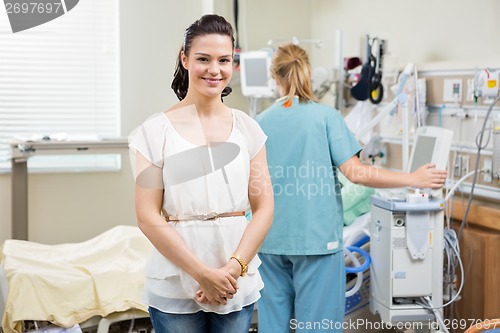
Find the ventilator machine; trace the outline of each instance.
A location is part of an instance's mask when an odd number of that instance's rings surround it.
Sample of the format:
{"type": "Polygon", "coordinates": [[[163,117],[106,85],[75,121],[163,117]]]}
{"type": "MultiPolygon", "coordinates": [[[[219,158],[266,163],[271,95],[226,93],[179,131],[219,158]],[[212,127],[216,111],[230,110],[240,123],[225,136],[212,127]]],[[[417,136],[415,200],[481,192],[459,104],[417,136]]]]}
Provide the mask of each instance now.
{"type": "MultiPolygon", "coordinates": [[[[444,202],[441,193],[424,189],[407,189],[398,191],[388,191],[383,195],[372,196],[372,203],[370,229],[370,255],[372,260],[371,273],[371,289],[370,310],[374,313],[379,313],[384,322],[423,321],[434,321],[434,314],[427,309],[442,307],[443,291],[443,242],[444,202]],[[423,302],[427,302],[427,307],[422,306],[423,302]]],[[[434,163],[438,169],[446,169],[447,162],[453,135],[452,131],[442,128],[428,126],[417,128],[408,170],[411,173],[426,163],[434,163]]]]}

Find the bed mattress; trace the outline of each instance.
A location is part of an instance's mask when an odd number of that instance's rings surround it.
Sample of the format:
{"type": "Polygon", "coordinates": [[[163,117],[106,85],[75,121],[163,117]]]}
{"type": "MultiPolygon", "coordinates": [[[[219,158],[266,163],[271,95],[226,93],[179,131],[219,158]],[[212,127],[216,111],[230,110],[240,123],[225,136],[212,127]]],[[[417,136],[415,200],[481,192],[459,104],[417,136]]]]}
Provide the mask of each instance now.
{"type": "Polygon", "coordinates": [[[5,310],[2,326],[6,333],[22,331],[22,320],[49,321],[61,327],[71,327],[95,316],[106,316],[112,313],[136,309],[148,311],[142,299],[144,281],[143,268],[153,246],[136,226],[117,226],[87,241],[75,243],[48,245],[28,241],[6,240],[0,250],[0,263],[5,275],[1,290],[8,290],[4,304],[5,310]]]}

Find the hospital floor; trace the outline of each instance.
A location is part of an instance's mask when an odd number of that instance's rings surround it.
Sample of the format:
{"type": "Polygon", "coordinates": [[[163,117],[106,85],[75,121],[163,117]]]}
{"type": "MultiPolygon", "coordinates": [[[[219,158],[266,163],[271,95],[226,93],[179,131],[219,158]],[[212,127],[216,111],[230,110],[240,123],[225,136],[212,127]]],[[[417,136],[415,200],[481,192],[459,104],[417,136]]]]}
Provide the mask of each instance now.
{"type": "MultiPolygon", "coordinates": [[[[375,333],[416,333],[416,331],[411,329],[407,330],[388,329],[385,329],[377,332],[375,333]]],[[[251,330],[248,332],[258,332],[257,330],[253,331],[251,330]]],[[[292,329],[290,333],[296,333],[292,329]]],[[[360,333],[363,331],[361,330],[359,330],[360,333]]]]}
{"type": "MultiPolygon", "coordinates": [[[[125,321],[117,324],[110,325],[109,333],[154,333],[150,325],[149,320],[136,320],[133,324],[129,321],[125,321]]],[[[416,333],[416,330],[406,330],[388,329],[384,329],[386,330],[381,330],[376,333],[416,333]]],[[[258,329],[256,325],[252,324],[251,329],[250,327],[249,333],[258,333],[258,329]]],[[[96,333],[91,331],[85,331],[82,333],[96,333]]],[[[292,329],[290,333],[295,333],[292,329]]]]}
{"type": "MultiPolygon", "coordinates": [[[[154,333],[149,318],[140,318],[142,319],[137,319],[133,321],[128,320],[111,324],[108,333],[154,333]]],[[[252,324],[250,328],[249,333],[258,333],[257,324],[252,324]]],[[[94,328],[87,329],[82,329],[82,333],[96,333],[98,329],[94,328]]]]}
{"type": "MultiPolygon", "coordinates": [[[[109,328],[109,333],[154,333],[149,318],[142,318],[132,321],[128,320],[112,324],[109,328]]],[[[412,329],[407,330],[389,329],[383,329],[373,333],[416,333],[416,331],[412,329]]],[[[254,321],[250,328],[249,333],[258,333],[258,329],[257,325],[254,321]]],[[[96,330],[90,329],[85,329],[82,333],[96,333],[96,330]]],[[[294,333],[294,329],[289,332],[294,333]]],[[[363,330],[359,330],[360,333],[363,330]]]]}
{"type": "MultiPolygon", "coordinates": [[[[110,326],[109,333],[154,333],[150,325],[149,320],[136,320],[133,324],[129,321],[125,321],[120,323],[114,324],[110,326]]],[[[417,333],[413,330],[407,330],[405,331],[393,329],[394,330],[388,329],[384,329],[386,330],[381,330],[376,333],[417,333]]],[[[256,325],[252,324],[250,328],[249,333],[258,333],[258,329],[256,325]]],[[[82,333],[96,333],[91,330],[87,331],[86,330],[82,333]]],[[[294,333],[293,329],[290,333],[294,333]]]]}

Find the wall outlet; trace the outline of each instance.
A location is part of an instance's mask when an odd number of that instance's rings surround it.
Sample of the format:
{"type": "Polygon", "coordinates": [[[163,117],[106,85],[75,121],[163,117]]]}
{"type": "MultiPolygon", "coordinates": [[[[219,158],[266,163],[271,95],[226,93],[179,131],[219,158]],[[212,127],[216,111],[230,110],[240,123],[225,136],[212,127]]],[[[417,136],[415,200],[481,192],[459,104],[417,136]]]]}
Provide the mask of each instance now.
{"type": "Polygon", "coordinates": [[[443,102],[451,102],[456,104],[460,104],[462,101],[463,79],[445,79],[444,81],[443,94],[443,102]]]}

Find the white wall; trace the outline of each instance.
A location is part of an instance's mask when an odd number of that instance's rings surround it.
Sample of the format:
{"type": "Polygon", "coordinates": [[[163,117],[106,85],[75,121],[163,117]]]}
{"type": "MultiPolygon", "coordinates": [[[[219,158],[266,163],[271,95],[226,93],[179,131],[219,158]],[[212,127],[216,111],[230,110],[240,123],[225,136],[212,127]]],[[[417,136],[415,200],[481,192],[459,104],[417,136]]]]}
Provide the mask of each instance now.
{"type": "MultiPolygon", "coordinates": [[[[311,0],[312,34],[326,40],[335,40],[334,30],[339,29],[343,31],[345,56],[363,56],[361,46],[365,39],[366,34],[386,39],[388,44],[387,60],[396,63],[403,68],[409,61],[421,66],[431,63],[438,63],[445,67],[456,66],[463,67],[486,66],[499,62],[500,46],[498,42],[500,2],[496,0],[473,1],[467,0],[410,0],[404,1],[394,0],[374,1],[352,0],[311,0]]],[[[318,62],[326,64],[332,60],[327,56],[334,54],[333,43],[325,44],[325,50],[316,54],[318,62]]]]}
{"type": "Polygon", "coordinates": [[[127,135],[151,114],[165,110],[169,106],[178,100],[170,88],[175,66],[175,61],[183,40],[183,35],[185,28],[202,14],[202,4],[200,0],[167,1],[163,0],[148,1],[146,6],[143,1],[129,0],[120,0],[121,86],[122,134],[127,135]]]}

